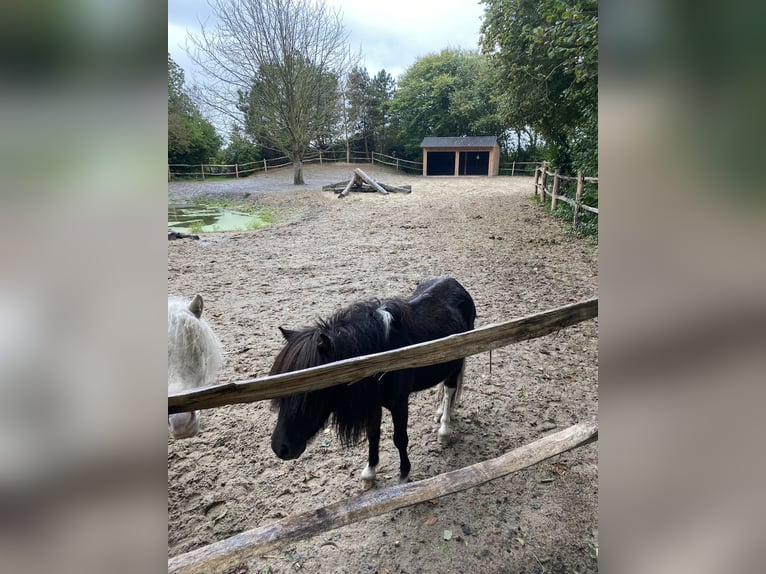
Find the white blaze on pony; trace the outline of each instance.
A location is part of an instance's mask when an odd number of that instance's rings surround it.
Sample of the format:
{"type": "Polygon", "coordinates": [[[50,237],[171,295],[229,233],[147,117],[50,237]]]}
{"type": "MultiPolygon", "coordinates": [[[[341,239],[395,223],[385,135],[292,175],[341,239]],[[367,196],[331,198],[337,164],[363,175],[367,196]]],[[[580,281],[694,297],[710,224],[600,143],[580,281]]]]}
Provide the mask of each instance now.
{"type": "MultiPolygon", "coordinates": [[[[221,345],[208,323],[202,318],[203,302],[202,297],[198,294],[191,300],[172,296],[168,296],[168,394],[215,383],[222,365],[222,356],[221,345]]],[[[177,439],[195,436],[199,431],[200,411],[196,411],[172,414],[168,416],[168,429],[171,437],[177,439]]]]}

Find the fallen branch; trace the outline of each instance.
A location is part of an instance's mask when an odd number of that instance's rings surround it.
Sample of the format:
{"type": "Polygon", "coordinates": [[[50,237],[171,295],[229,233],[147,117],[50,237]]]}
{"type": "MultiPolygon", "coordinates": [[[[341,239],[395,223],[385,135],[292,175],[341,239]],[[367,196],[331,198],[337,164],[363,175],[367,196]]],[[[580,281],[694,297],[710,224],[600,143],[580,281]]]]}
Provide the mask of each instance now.
{"type": "Polygon", "coordinates": [[[190,234],[184,233],[170,229],[168,229],[168,240],[180,239],[187,238],[199,240],[199,235],[194,234],[190,234]]]}
{"type": "Polygon", "coordinates": [[[411,185],[397,186],[389,185],[382,183],[376,181],[367,175],[362,169],[356,168],[352,177],[350,180],[326,185],[321,188],[326,191],[333,191],[339,194],[339,198],[344,198],[351,190],[363,192],[375,191],[386,195],[390,192],[407,193],[411,193],[411,185]]]}
{"type": "Polygon", "coordinates": [[[339,197],[345,197],[349,192],[352,186],[356,184],[357,180],[356,175],[355,177],[351,179],[342,191],[339,197]]]}
{"type": "Polygon", "coordinates": [[[340,527],[439,497],[462,491],[526,468],[554,456],[598,440],[598,421],[577,424],[509,452],[499,457],[420,481],[369,492],[310,511],[285,518],[275,523],[262,526],[169,559],[167,572],[175,574],[189,574],[214,571],[221,572],[242,562],[288,544],[340,527]]]}
{"type": "Polygon", "coordinates": [[[382,194],[387,195],[388,193],[385,189],[380,186],[375,180],[368,176],[365,172],[358,168],[354,168],[354,172],[358,178],[365,182],[372,187],[382,194]]]}

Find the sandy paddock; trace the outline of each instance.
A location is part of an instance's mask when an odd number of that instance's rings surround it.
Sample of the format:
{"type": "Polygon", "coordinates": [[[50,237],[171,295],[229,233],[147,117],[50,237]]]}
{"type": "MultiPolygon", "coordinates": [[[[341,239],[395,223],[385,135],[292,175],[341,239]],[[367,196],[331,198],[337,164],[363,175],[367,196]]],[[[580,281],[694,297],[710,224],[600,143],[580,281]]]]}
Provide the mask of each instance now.
{"type": "MultiPolygon", "coordinates": [[[[480,327],[597,296],[597,245],[567,233],[564,224],[544,214],[531,200],[532,178],[432,177],[410,176],[374,166],[360,166],[380,182],[412,185],[412,194],[353,193],[343,200],[320,186],[350,178],[353,166],[308,166],[305,187],[292,186],[292,171],[283,169],[231,182],[169,183],[169,198],[175,200],[206,196],[243,200],[278,209],[284,220],[266,231],[205,234],[201,240],[168,241],[168,294],[203,294],[206,316],[221,340],[225,351],[222,382],[266,375],[282,343],[277,326],[303,326],[353,301],[409,294],[422,278],[453,275],[470,291],[476,303],[480,327]]],[[[532,468],[470,490],[334,530],[242,564],[235,572],[439,573],[446,572],[596,572],[589,544],[597,541],[597,443],[556,457],[532,468]]],[[[196,438],[168,442],[168,556],[173,556],[301,511],[313,509],[363,491],[359,475],[366,462],[366,443],[344,450],[330,431],[320,436],[297,461],[281,461],[271,452],[269,440],[276,416],[264,402],[203,411],[202,431],[196,438]]],[[[456,435],[448,448],[440,447],[435,432],[436,388],[411,396],[409,431],[413,480],[423,479],[493,457],[597,414],[598,321],[593,319],[552,335],[492,352],[467,358],[465,389],[454,419],[456,435]]],[[[384,410],[378,487],[396,484],[398,464],[390,417],[384,410]]]]}

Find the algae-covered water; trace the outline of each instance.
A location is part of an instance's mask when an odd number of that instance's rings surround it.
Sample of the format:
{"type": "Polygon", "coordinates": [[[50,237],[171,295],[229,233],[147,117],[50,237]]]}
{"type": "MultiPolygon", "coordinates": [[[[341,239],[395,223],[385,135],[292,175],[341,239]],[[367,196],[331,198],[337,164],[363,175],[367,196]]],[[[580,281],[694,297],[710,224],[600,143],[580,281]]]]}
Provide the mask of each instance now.
{"type": "Polygon", "coordinates": [[[231,208],[209,205],[201,205],[168,205],[168,228],[185,233],[195,233],[256,230],[268,227],[273,223],[273,215],[265,209],[255,213],[248,213],[231,208]]]}

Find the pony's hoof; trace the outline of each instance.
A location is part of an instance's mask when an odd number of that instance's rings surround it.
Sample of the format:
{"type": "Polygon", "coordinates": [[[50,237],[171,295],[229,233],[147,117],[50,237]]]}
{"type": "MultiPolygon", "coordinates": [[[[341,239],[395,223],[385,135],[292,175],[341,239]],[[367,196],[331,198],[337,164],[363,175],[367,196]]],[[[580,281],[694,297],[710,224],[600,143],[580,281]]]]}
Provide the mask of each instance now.
{"type": "Polygon", "coordinates": [[[364,482],[369,483],[374,483],[376,479],[376,471],[375,467],[368,466],[361,472],[361,478],[364,482]]]}
{"type": "Polygon", "coordinates": [[[450,443],[451,437],[451,431],[440,428],[437,434],[439,443],[444,446],[450,443]]]}
{"type": "Polygon", "coordinates": [[[399,480],[399,484],[406,484],[411,482],[413,481],[407,476],[404,477],[400,477],[399,480]]]}

